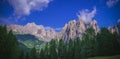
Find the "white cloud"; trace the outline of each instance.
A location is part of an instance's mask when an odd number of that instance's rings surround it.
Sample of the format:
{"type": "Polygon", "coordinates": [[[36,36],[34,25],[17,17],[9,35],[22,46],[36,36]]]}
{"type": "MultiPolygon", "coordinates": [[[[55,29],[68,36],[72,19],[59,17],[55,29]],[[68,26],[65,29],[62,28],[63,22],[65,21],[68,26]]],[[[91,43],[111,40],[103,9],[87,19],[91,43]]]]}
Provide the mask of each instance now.
{"type": "Polygon", "coordinates": [[[32,10],[36,10],[41,11],[48,6],[48,4],[53,0],[9,0],[9,2],[12,6],[14,8],[14,12],[18,15],[29,15],[32,10]]]}
{"type": "Polygon", "coordinates": [[[7,24],[15,23],[13,22],[8,20],[8,18],[6,18],[0,17],[0,24],[5,25],[9,25],[7,24]]]}
{"type": "Polygon", "coordinates": [[[117,4],[119,0],[108,0],[106,3],[108,7],[112,7],[117,4]]]}
{"type": "Polygon", "coordinates": [[[63,28],[54,28],[54,30],[59,31],[63,30],[61,29],[63,28]]]}
{"type": "Polygon", "coordinates": [[[44,28],[46,29],[45,30],[53,29],[53,30],[57,31],[61,31],[63,29],[59,27],[60,28],[53,28],[48,26],[44,28]]]}
{"type": "Polygon", "coordinates": [[[120,19],[118,19],[118,23],[120,23],[120,19]]]}
{"type": "Polygon", "coordinates": [[[15,14],[13,14],[7,18],[9,19],[7,20],[14,20],[16,22],[20,22],[17,20],[25,21],[23,20],[27,20],[26,19],[24,16],[15,14]]]}
{"type": "Polygon", "coordinates": [[[79,19],[80,19],[86,22],[86,23],[93,19],[95,15],[97,10],[96,11],[96,7],[95,6],[91,12],[87,9],[82,10],[81,12],[80,10],[78,15],[77,15],[79,19]]]}

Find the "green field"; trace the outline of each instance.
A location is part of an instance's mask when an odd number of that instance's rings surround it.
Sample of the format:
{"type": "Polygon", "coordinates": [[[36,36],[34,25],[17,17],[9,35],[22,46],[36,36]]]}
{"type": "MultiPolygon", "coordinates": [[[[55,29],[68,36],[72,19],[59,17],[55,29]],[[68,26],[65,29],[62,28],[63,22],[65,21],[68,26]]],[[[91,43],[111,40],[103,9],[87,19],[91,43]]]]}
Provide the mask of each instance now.
{"type": "Polygon", "coordinates": [[[114,56],[107,56],[99,57],[87,58],[90,59],[120,59],[120,55],[116,55],[114,56]]]}

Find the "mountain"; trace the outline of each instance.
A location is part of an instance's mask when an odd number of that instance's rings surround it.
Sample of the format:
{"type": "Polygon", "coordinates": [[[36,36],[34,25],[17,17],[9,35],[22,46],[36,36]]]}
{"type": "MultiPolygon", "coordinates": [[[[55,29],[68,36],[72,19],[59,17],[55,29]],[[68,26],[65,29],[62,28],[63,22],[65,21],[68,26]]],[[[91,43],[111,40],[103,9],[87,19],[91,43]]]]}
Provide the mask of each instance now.
{"type": "Polygon", "coordinates": [[[78,19],[80,20],[72,20],[66,24],[65,25],[60,32],[56,32],[54,29],[49,27],[50,28],[47,28],[41,25],[37,25],[34,23],[29,23],[23,26],[19,25],[9,25],[7,26],[8,30],[12,30],[15,34],[29,34],[33,35],[37,38],[39,38],[39,40],[46,41],[50,41],[52,39],[61,39],[65,40],[65,41],[70,39],[74,39],[78,37],[82,37],[83,32],[88,28],[92,27],[95,31],[96,32],[100,31],[99,30],[99,26],[98,28],[97,21],[96,20],[92,20],[86,23],[84,20],[78,19]]]}
{"type": "Polygon", "coordinates": [[[99,30],[99,26],[98,28],[96,20],[91,20],[90,22],[86,23],[82,20],[79,20],[75,21],[77,20],[73,20],[71,21],[63,27],[61,34],[62,32],[62,40],[63,38],[66,42],[68,39],[76,39],[78,37],[82,37],[83,32],[87,29],[92,27],[95,31],[96,32],[100,31],[99,30]]]}
{"type": "Polygon", "coordinates": [[[34,23],[29,23],[24,26],[18,25],[9,25],[7,26],[8,30],[12,30],[15,34],[30,34],[36,36],[38,39],[39,37],[39,40],[47,41],[51,41],[50,40],[55,38],[56,37],[56,33],[54,29],[50,28],[45,29],[45,27],[41,25],[37,25],[34,23]]]}
{"type": "Polygon", "coordinates": [[[120,34],[120,21],[118,21],[118,23],[116,25],[108,27],[108,28],[112,33],[116,32],[119,36],[120,34]]]}
{"type": "Polygon", "coordinates": [[[44,46],[45,42],[37,39],[34,35],[28,34],[17,34],[16,37],[18,39],[19,45],[21,49],[26,51],[30,51],[30,49],[33,49],[31,48],[36,47],[37,51],[38,51],[44,46]]]}

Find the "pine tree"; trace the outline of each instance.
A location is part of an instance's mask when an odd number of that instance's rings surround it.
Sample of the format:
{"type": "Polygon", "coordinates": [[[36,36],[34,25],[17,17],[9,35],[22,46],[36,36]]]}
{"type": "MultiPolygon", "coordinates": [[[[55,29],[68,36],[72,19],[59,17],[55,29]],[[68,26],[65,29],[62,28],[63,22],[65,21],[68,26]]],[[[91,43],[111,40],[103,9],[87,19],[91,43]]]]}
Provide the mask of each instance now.
{"type": "Polygon", "coordinates": [[[25,59],[25,54],[23,50],[21,50],[19,59],[25,59]]]}
{"type": "Polygon", "coordinates": [[[74,59],[81,59],[81,53],[80,55],[81,51],[81,42],[79,37],[73,42],[75,42],[74,45],[74,50],[75,48],[74,52],[75,51],[74,55],[74,59]]]}
{"type": "Polygon", "coordinates": [[[93,28],[88,28],[83,35],[82,46],[82,50],[83,50],[85,55],[87,56],[85,57],[90,57],[94,56],[94,50],[95,52],[94,47],[94,43],[96,34],[95,33],[93,28]],[[85,51],[84,52],[84,50],[85,50],[85,51]]]}
{"type": "Polygon", "coordinates": [[[74,59],[74,41],[71,39],[70,38],[68,45],[68,53],[69,55],[68,54],[69,59],[74,59]]]}
{"type": "Polygon", "coordinates": [[[104,28],[102,28],[100,32],[99,32],[97,36],[98,48],[98,52],[99,54],[97,55],[112,55],[114,53],[112,51],[114,50],[113,45],[113,41],[114,37],[113,36],[111,32],[110,34],[110,31],[108,29],[104,28]],[[101,48],[102,48],[102,49],[101,50],[101,48]]]}
{"type": "Polygon", "coordinates": [[[56,52],[57,48],[56,41],[52,39],[49,44],[50,44],[50,48],[49,46],[50,52],[50,58],[53,59],[57,59],[57,50],[56,52]]]}
{"type": "Polygon", "coordinates": [[[15,35],[13,35],[12,31],[7,31],[7,30],[6,26],[0,26],[0,35],[1,33],[0,38],[0,49],[1,47],[0,52],[0,59],[18,59],[19,55],[19,48],[17,39],[16,39],[15,35]]]}
{"type": "Polygon", "coordinates": [[[26,52],[25,59],[30,59],[30,57],[28,52],[26,52]]]}
{"type": "Polygon", "coordinates": [[[39,59],[47,59],[49,57],[45,56],[45,55],[44,51],[45,52],[42,48],[39,55],[39,59]]]}
{"type": "Polygon", "coordinates": [[[37,53],[35,47],[33,47],[30,54],[30,59],[37,59],[37,53]]]}
{"type": "Polygon", "coordinates": [[[60,59],[64,59],[66,57],[65,54],[65,48],[66,50],[64,42],[62,39],[59,41],[58,48],[58,58],[60,59]]]}

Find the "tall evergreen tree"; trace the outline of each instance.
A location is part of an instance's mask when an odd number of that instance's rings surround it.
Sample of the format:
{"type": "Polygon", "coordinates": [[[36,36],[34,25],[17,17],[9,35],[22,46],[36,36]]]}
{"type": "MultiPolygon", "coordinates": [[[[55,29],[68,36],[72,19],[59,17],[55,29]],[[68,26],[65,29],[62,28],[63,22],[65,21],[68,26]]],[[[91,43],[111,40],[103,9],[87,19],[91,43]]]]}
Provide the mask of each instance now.
{"type": "Polygon", "coordinates": [[[96,38],[95,39],[96,34],[97,33],[95,33],[93,28],[88,28],[83,35],[82,42],[82,50],[83,50],[85,55],[87,56],[85,57],[89,57],[94,56],[94,50],[95,52],[94,47],[94,42],[96,38]],[[84,50],[85,50],[85,51],[84,52],[84,50]]]}
{"type": "Polygon", "coordinates": [[[112,55],[113,54],[112,51],[114,50],[113,47],[113,36],[111,32],[110,34],[110,31],[108,29],[104,28],[102,28],[98,34],[97,37],[98,46],[97,49],[98,47],[98,52],[96,53],[100,53],[97,55],[112,55]],[[102,48],[102,49],[101,50],[101,48],[102,48]]]}
{"type": "Polygon", "coordinates": [[[52,39],[49,44],[51,45],[49,46],[50,52],[50,58],[53,59],[57,59],[57,48],[56,41],[52,39]]]}
{"type": "Polygon", "coordinates": [[[25,59],[25,54],[23,50],[21,50],[19,59],[25,59]]]}
{"type": "Polygon", "coordinates": [[[63,40],[62,39],[59,41],[58,48],[58,58],[60,59],[64,59],[65,57],[65,45],[63,40]]]}
{"type": "Polygon", "coordinates": [[[33,47],[30,53],[30,59],[37,59],[37,53],[35,47],[33,47]]]}
{"type": "Polygon", "coordinates": [[[30,59],[30,57],[28,52],[26,52],[25,59],[30,59]]]}
{"type": "Polygon", "coordinates": [[[70,59],[74,59],[74,41],[71,39],[70,38],[68,45],[68,58],[70,59]]]}
{"type": "Polygon", "coordinates": [[[0,49],[1,47],[0,52],[0,59],[18,59],[19,55],[19,48],[17,39],[16,39],[15,35],[13,35],[12,31],[7,31],[7,30],[6,26],[0,26],[0,35],[1,33],[0,38],[0,49]]]}
{"type": "Polygon", "coordinates": [[[45,55],[44,51],[45,52],[42,48],[39,55],[39,59],[48,59],[47,55],[46,57],[45,55]]]}
{"type": "Polygon", "coordinates": [[[79,37],[74,41],[74,59],[81,59],[81,53],[80,55],[81,51],[81,41],[79,37]]]}

